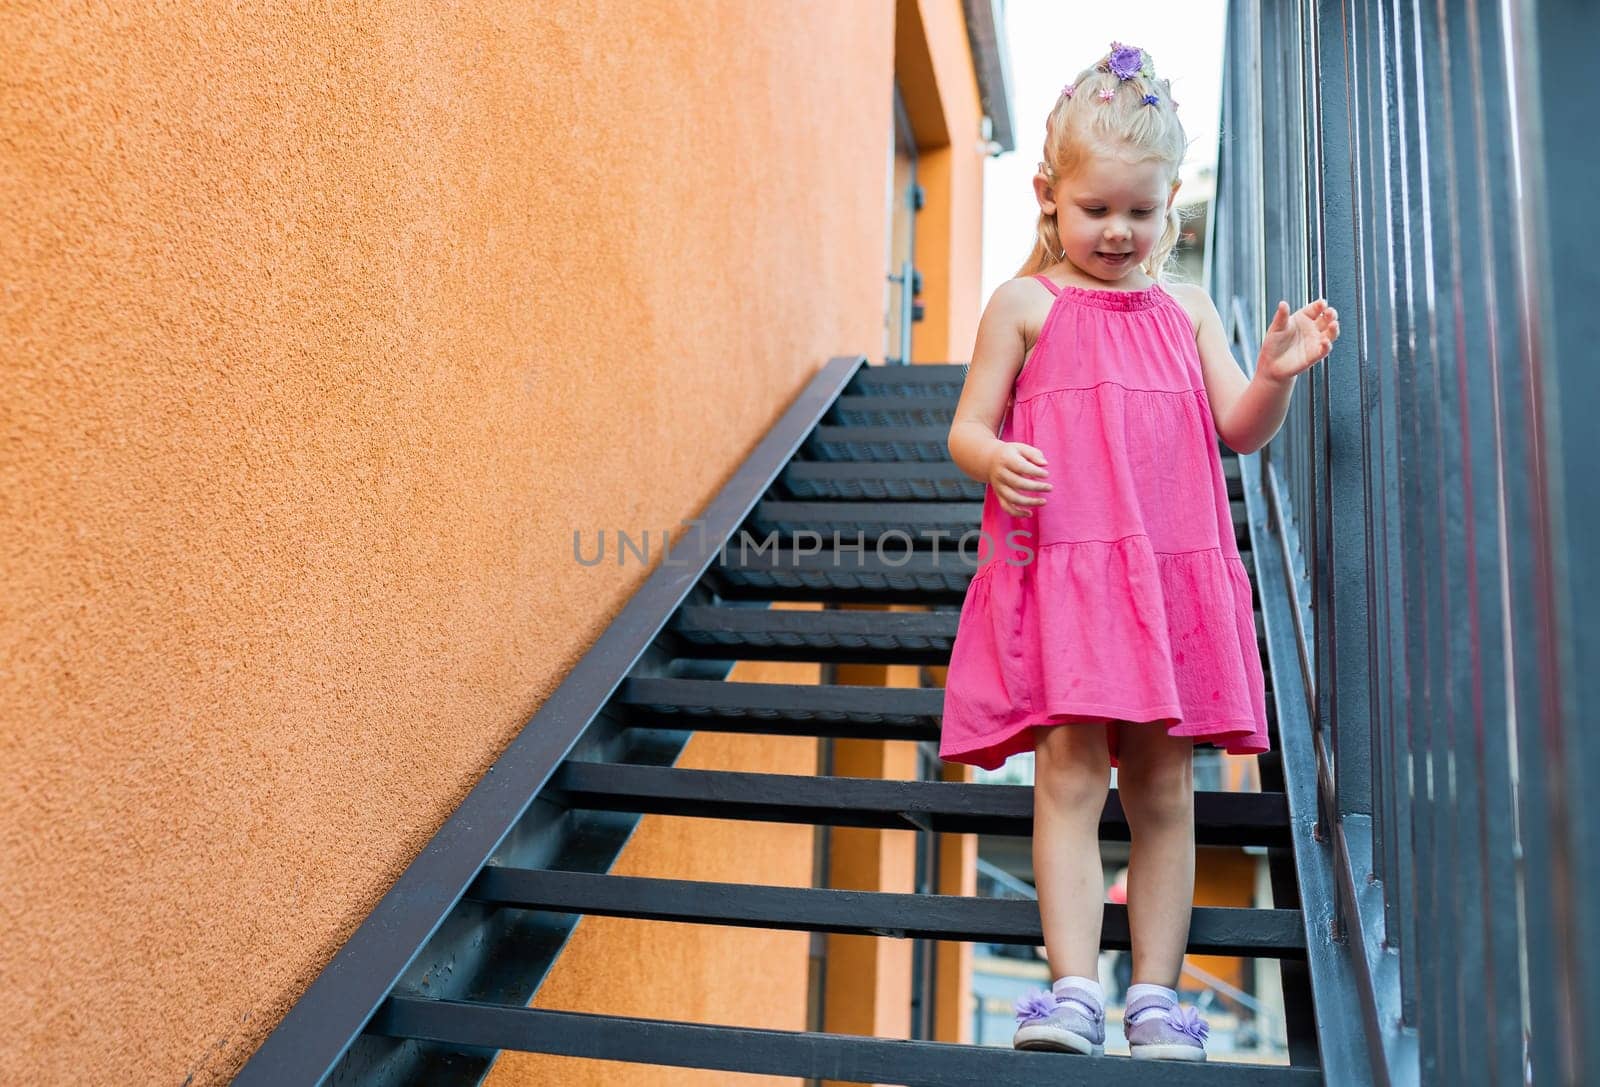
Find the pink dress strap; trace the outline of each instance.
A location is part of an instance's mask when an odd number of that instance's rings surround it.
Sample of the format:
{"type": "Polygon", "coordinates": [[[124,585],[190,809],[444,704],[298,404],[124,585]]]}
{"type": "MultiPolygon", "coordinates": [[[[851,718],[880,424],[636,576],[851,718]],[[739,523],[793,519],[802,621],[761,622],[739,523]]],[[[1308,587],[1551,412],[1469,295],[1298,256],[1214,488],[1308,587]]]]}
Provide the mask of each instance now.
{"type": "Polygon", "coordinates": [[[1042,274],[1038,274],[1033,277],[1047,287],[1053,295],[1059,295],[1062,290],[1046,276],[1042,274]]]}

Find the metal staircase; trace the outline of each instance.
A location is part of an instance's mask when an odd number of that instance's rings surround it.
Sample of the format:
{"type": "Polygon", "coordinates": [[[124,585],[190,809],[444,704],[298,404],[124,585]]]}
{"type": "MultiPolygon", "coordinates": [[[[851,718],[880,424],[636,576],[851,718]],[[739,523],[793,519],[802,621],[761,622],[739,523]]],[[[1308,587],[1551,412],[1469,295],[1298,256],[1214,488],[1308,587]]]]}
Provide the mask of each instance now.
{"type": "MultiPolygon", "coordinates": [[[[1097,1084],[1307,1084],[1343,1081],[1319,1061],[1310,983],[1327,951],[1327,917],[1298,909],[1306,877],[1294,869],[1294,847],[1310,829],[1311,793],[1285,790],[1283,770],[1300,756],[1279,747],[1263,763],[1264,793],[1197,793],[1197,837],[1202,844],[1267,847],[1278,909],[1195,908],[1190,950],[1279,960],[1283,966],[1292,1066],[1135,1062],[942,1043],[644,1020],[527,1008],[582,915],[1039,946],[1043,942],[1036,902],[729,884],[607,875],[643,813],[842,826],[1027,836],[1032,828],[1030,787],[719,772],[673,768],[693,731],[937,742],[943,690],[728,682],[736,660],[940,665],[947,662],[972,561],[954,543],[977,524],[983,489],[949,462],[945,442],[964,366],[868,367],[862,358],[835,358],[823,369],[308,990],[235,1080],[238,1084],[476,1084],[506,1048],[678,1066],[865,1082],[943,1085],[1034,1083],[1045,1077],[1097,1084]],[[918,612],[768,610],[777,600],[926,606],[918,612]]],[[[1241,553],[1256,579],[1240,460],[1224,449],[1241,553]]],[[[1104,946],[1128,947],[1126,907],[1106,905],[1104,946]]],[[[1103,838],[1125,841],[1129,831],[1114,791],[1100,821],[1103,838]]],[[[1268,719],[1277,718],[1268,664],[1268,719]]]]}

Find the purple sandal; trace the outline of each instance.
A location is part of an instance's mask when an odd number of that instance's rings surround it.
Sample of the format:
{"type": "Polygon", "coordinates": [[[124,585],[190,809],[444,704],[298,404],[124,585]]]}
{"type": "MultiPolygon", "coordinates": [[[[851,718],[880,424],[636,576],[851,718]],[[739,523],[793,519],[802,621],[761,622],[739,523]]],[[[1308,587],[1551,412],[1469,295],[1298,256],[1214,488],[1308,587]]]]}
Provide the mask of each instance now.
{"type": "Polygon", "coordinates": [[[1206,1060],[1204,1045],[1210,1027],[1193,1007],[1182,1007],[1160,995],[1141,996],[1127,1005],[1124,1018],[1124,1030],[1130,1046],[1130,1055],[1135,1059],[1177,1060],[1197,1062],[1206,1060]],[[1139,1013],[1154,1008],[1163,1009],[1160,1013],[1153,1012],[1140,1018],[1139,1013]]]}
{"type": "Polygon", "coordinates": [[[1019,1026],[1012,1041],[1015,1049],[1055,1051],[1097,1056],[1103,1055],[1105,1035],[1103,1008],[1091,993],[1074,987],[1057,994],[1048,990],[1035,991],[1018,1000],[1015,1006],[1019,1026]]]}

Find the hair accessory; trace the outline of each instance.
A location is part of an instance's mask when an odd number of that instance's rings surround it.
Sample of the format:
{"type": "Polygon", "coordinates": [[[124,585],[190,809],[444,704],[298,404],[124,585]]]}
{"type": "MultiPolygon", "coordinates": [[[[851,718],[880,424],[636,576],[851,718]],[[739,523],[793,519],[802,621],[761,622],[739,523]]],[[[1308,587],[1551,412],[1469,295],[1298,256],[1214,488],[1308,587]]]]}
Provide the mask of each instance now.
{"type": "Polygon", "coordinates": [[[1075,88],[1074,84],[1066,84],[1061,92],[1064,97],[1071,98],[1073,95],[1075,88]]]}
{"type": "Polygon", "coordinates": [[[1153,94],[1146,94],[1143,99],[1143,104],[1153,106],[1158,104],[1159,100],[1157,96],[1153,94]]]}
{"type": "Polygon", "coordinates": [[[1114,90],[1111,88],[1107,88],[1100,91],[1098,95],[1101,101],[1106,102],[1111,101],[1114,97],[1114,90]]]}
{"type": "Polygon", "coordinates": [[[1123,81],[1130,79],[1142,73],[1142,69],[1147,66],[1147,59],[1141,48],[1125,46],[1118,42],[1111,42],[1112,51],[1108,61],[1109,71],[1123,81]]]}

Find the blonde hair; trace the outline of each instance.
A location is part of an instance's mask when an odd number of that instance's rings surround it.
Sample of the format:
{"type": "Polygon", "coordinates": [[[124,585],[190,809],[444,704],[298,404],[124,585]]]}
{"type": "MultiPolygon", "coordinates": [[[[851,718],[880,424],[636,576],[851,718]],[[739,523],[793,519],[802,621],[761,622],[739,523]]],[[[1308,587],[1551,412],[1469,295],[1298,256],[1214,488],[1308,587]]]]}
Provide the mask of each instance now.
{"type": "MultiPolygon", "coordinates": [[[[1080,72],[1058,98],[1047,119],[1042,161],[1038,170],[1053,187],[1061,179],[1072,175],[1091,155],[1130,154],[1134,161],[1158,161],[1167,168],[1170,181],[1177,179],[1189,142],[1170,98],[1170,81],[1155,77],[1151,55],[1141,51],[1142,70],[1125,81],[1111,70],[1112,57],[1119,52],[1126,56],[1130,50],[1113,41],[1111,51],[1080,72]],[[1105,89],[1114,92],[1109,102],[1099,97],[1105,89]],[[1147,95],[1157,96],[1156,104],[1145,104],[1147,95]]],[[[1041,272],[1062,260],[1062,246],[1054,216],[1040,211],[1033,251],[1016,275],[1021,278],[1041,272]]],[[[1157,281],[1172,278],[1167,267],[1181,233],[1182,216],[1175,201],[1167,212],[1162,235],[1140,268],[1157,281]]]]}

